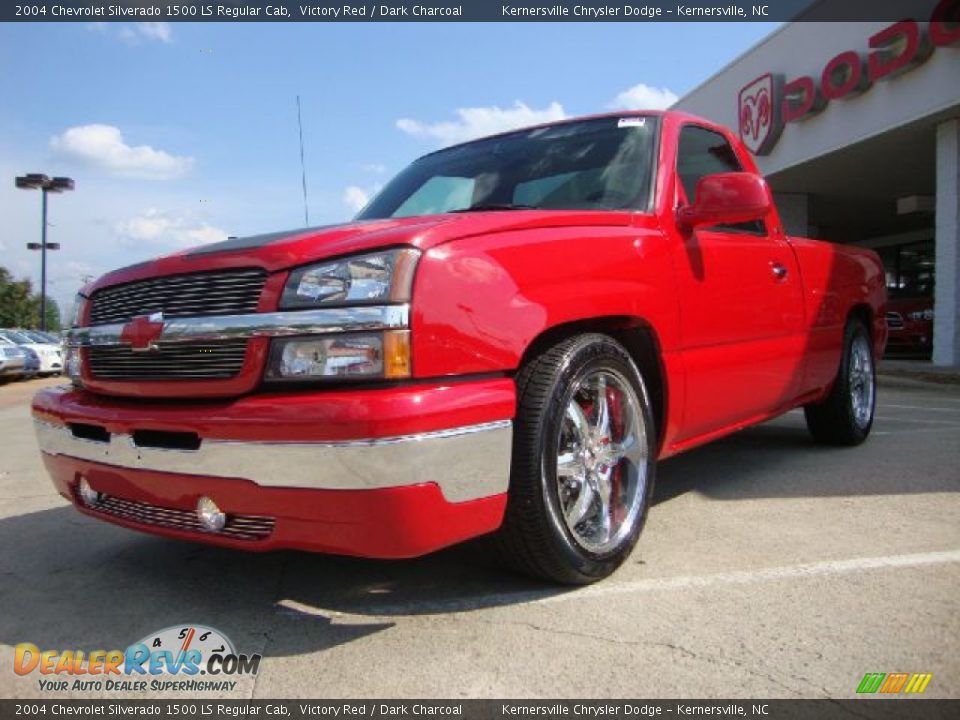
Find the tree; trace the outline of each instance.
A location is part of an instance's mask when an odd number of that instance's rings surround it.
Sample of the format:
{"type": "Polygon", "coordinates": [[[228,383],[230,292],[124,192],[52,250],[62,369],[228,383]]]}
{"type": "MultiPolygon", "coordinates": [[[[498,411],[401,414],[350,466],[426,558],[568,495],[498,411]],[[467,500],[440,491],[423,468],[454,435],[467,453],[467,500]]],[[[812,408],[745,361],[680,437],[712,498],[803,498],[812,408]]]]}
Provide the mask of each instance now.
{"type": "MultiPolygon", "coordinates": [[[[16,280],[6,268],[0,266],[0,327],[40,327],[40,295],[34,293],[32,285],[29,279],[16,280]]],[[[58,330],[61,326],[59,309],[57,304],[48,294],[46,308],[47,328],[51,330],[58,330]]]]}
{"type": "MultiPolygon", "coordinates": [[[[46,299],[46,330],[55,332],[61,330],[61,313],[57,302],[47,294],[46,299]]],[[[39,296],[37,296],[38,305],[37,314],[39,319],[39,296]]]]}

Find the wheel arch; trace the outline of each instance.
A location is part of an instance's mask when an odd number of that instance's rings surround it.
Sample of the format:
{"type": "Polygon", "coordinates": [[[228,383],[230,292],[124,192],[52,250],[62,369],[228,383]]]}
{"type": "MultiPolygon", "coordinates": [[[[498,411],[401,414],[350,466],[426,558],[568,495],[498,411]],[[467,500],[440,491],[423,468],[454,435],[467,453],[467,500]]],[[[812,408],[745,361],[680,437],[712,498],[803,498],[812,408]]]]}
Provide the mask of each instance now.
{"type": "Polygon", "coordinates": [[[881,358],[885,350],[887,339],[886,319],[884,313],[877,313],[875,308],[865,302],[861,302],[853,304],[847,314],[847,323],[854,319],[860,320],[866,326],[875,359],[881,358]]]}
{"type": "Polygon", "coordinates": [[[660,340],[655,328],[644,318],[625,315],[614,315],[579,319],[551,326],[532,339],[523,353],[518,367],[523,367],[529,360],[549,348],[573,336],[588,333],[599,333],[608,335],[625,347],[643,377],[649,396],[657,432],[657,448],[662,444],[665,431],[669,396],[668,391],[667,374],[663,365],[660,340]]]}

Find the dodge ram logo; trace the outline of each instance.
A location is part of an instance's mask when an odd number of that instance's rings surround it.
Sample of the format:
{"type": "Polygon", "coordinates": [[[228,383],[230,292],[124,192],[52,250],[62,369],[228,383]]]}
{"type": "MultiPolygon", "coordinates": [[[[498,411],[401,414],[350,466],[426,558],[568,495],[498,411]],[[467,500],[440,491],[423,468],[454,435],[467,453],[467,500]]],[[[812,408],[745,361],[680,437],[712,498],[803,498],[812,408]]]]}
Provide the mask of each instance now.
{"type": "Polygon", "coordinates": [[[134,318],[124,326],[120,338],[122,342],[129,343],[133,352],[145,352],[159,349],[155,343],[160,337],[164,329],[163,312],[156,312],[149,315],[141,315],[134,318]]]}
{"type": "Polygon", "coordinates": [[[740,139],[755,155],[767,155],[776,144],[782,131],[783,125],[780,115],[780,106],[779,97],[782,84],[782,76],[768,73],[757,78],[741,89],[738,101],[738,123],[740,139]]]}

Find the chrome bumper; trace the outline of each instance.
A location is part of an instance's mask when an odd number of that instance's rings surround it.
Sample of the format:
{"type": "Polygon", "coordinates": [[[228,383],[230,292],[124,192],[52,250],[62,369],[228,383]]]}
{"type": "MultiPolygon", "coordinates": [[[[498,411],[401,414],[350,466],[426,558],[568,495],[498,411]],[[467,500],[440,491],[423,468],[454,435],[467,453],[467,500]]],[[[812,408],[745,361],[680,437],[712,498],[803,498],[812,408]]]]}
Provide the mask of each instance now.
{"type": "Polygon", "coordinates": [[[507,420],[407,436],[340,442],[253,442],[204,439],[197,450],[163,449],[137,446],[130,434],[113,433],[107,443],[75,437],[68,426],[34,420],[38,442],[43,453],[65,456],[113,466],[197,476],[246,479],[261,486],[337,490],[370,490],[434,482],[439,486],[448,502],[461,502],[506,493],[509,481],[512,441],[512,422],[507,420]]]}

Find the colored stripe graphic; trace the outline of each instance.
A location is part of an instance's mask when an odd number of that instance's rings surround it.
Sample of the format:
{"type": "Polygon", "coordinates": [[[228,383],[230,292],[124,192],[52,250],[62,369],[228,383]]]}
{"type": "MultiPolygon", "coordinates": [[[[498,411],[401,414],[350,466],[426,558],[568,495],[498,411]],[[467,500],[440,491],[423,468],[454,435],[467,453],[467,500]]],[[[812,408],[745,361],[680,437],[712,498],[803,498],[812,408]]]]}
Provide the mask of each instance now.
{"type": "Polygon", "coordinates": [[[864,694],[869,693],[876,693],[885,677],[885,673],[866,673],[856,691],[858,693],[864,694]]]}
{"type": "Polygon", "coordinates": [[[932,678],[932,674],[928,673],[914,673],[903,692],[910,693],[923,693],[932,678]]]}
{"type": "Polygon", "coordinates": [[[901,692],[915,694],[920,694],[924,692],[932,679],[932,673],[866,673],[855,691],[859,694],[871,694],[875,693],[896,694],[901,692]]]}
{"type": "Polygon", "coordinates": [[[908,679],[909,674],[900,672],[902,673],[889,673],[879,692],[884,693],[899,693],[908,679]]]}

